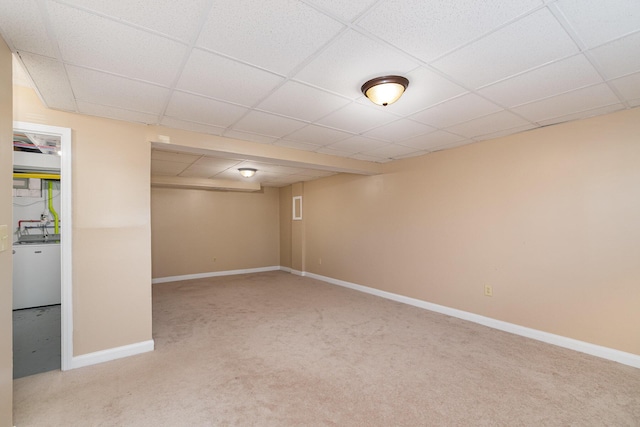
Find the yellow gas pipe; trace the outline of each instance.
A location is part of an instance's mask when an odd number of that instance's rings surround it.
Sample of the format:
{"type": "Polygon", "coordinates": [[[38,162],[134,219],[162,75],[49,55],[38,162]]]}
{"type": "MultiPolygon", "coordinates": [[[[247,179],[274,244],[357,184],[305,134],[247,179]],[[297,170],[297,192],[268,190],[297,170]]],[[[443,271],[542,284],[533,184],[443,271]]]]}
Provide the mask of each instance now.
{"type": "Polygon", "coordinates": [[[60,180],[60,174],[46,173],[30,173],[14,172],[13,175],[14,178],[34,178],[41,179],[60,180]]]}
{"type": "Polygon", "coordinates": [[[55,210],[53,204],[52,190],[53,182],[49,180],[48,185],[48,207],[53,216],[54,220],[54,232],[55,234],[59,234],[59,229],[58,214],[55,210]]]}

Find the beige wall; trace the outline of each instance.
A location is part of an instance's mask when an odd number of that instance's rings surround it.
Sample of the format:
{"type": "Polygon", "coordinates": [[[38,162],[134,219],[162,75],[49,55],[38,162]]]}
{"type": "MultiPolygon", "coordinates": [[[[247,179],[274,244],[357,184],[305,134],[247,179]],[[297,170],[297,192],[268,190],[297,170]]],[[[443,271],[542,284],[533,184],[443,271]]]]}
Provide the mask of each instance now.
{"type": "Polygon", "coordinates": [[[146,126],[62,112],[44,108],[32,90],[15,86],[14,91],[14,120],[71,128],[73,141],[72,149],[73,211],[73,339],[75,356],[149,340],[151,339],[151,259],[150,236],[150,147],[146,137],[146,126]]]}
{"type": "Polygon", "coordinates": [[[279,266],[279,190],[275,188],[265,188],[259,192],[232,192],[163,188],[152,188],[151,195],[153,277],[158,278],[221,271],[275,266],[279,266]]]}
{"type": "Polygon", "coordinates": [[[367,177],[342,175],[305,183],[304,194],[307,271],[364,285],[635,354],[640,354],[640,285],[640,142],[640,108],[585,120],[568,123],[388,164],[384,175],[367,177]],[[493,285],[494,297],[483,296],[483,285],[493,285]]]}
{"type": "Polygon", "coordinates": [[[292,268],[292,249],[291,245],[292,233],[292,186],[281,187],[279,196],[280,200],[280,221],[279,225],[280,237],[280,265],[284,267],[292,268]]]}
{"type": "MultiPolygon", "coordinates": [[[[2,38],[0,38],[0,225],[7,225],[10,234],[12,220],[12,127],[12,60],[11,53],[2,38]]],[[[11,246],[7,250],[0,252],[0,427],[12,426],[13,351],[12,340],[12,267],[11,246]]]]}

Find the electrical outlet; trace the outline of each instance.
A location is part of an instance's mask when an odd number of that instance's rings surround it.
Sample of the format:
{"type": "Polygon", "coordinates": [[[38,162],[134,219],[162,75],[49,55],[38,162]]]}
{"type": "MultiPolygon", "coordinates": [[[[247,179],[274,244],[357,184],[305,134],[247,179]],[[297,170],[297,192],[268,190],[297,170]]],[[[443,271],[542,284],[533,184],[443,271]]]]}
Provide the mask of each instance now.
{"type": "Polygon", "coordinates": [[[322,263],[322,258],[318,258],[318,264],[321,265],[322,263]]]}
{"type": "Polygon", "coordinates": [[[492,287],[491,285],[485,285],[484,288],[484,295],[489,297],[493,296],[493,292],[492,287]]]}

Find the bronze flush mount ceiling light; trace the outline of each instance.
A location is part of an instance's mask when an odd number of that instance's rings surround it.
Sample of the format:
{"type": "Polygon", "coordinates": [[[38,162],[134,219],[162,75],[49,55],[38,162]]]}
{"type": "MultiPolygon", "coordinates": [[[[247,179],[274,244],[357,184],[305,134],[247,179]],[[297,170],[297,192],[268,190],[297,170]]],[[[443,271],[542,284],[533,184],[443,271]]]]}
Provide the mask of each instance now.
{"type": "Polygon", "coordinates": [[[395,102],[400,98],[410,83],[407,78],[400,76],[384,76],[372,79],[363,84],[361,88],[362,93],[374,103],[382,106],[386,106],[395,102]]]}

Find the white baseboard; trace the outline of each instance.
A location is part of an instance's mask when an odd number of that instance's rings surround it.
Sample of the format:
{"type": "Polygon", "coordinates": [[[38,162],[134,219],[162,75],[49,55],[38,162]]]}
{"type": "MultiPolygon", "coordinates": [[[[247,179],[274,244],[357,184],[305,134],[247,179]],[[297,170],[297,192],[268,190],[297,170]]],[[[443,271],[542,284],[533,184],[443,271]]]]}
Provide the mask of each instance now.
{"type": "Polygon", "coordinates": [[[152,284],[166,283],[169,282],[197,279],[213,277],[234,275],[243,274],[264,272],[281,270],[283,268],[279,266],[270,266],[268,267],[264,267],[247,269],[231,270],[215,272],[192,274],[159,278],[152,279],[152,284]]]}
{"type": "Polygon", "coordinates": [[[534,329],[456,309],[372,288],[308,272],[302,272],[300,275],[388,299],[447,315],[465,320],[503,331],[555,345],[637,368],[640,368],[640,355],[625,352],[534,329]]]}
{"type": "Polygon", "coordinates": [[[154,350],[154,340],[149,340],[137,343],[109,349],[72,357],[70,369],[78,368],[92,365],[114,360],[139,354],[152,351],[154,350]]]}

